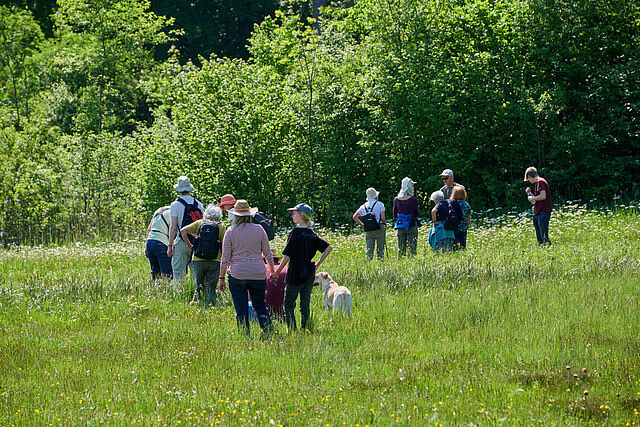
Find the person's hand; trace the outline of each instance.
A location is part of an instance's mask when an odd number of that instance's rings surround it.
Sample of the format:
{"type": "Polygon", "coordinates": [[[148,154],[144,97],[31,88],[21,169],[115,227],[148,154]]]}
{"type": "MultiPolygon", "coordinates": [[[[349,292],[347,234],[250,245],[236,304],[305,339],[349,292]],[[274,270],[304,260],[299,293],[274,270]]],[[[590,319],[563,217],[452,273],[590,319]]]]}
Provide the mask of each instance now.
{"type": "Polygon", "coordinates": [[[225,278],[220,278],[219,281],[218,287],[221,292],[224,292],[226,288],[225,278]]]}
{"type": "Polygon", "coordinates": [[[525,190],[525,191],[527,194],[531,194],[531,188],[529,187],[528,186],[525,190]]]}
{"type": "Polygon", "coordinates": [[[167,247],[167,256],[171,258],[173,254],[174,249],[172,244],[167,247]]]}
{"type": "Polygon", "coordinates": [[[272,283],[276,283],[278,281],[280,273],[276,271],[275,271],[270,274],[269,279],[272,283]]]}

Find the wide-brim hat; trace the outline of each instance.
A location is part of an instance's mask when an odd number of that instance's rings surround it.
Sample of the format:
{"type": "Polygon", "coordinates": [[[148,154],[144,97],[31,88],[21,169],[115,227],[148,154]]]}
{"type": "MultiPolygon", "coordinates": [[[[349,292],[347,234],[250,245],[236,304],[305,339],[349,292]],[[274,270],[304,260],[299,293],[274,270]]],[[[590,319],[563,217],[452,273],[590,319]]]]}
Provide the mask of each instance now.
{"type": "Polygon", "coordinates": [[[379,193],[375,188],[371,187],[366,190],[366,195],[367,199],[373,199],[377,197],[378,197],[379,193]]]}
{"type": "Polygon", "coordinates": [[[234,216],[251,216],[255,215],[258,211],[257,207],[252,208],[246,200],[241,199],[237,200],[233,208],[229,210],[234,216]]]}
{"type": "Polygon", "coordinates": [[[191,192],[195,189],[194,188],[191,184],[189,178],[185,176],[180,176],[177,181],[177,184],[174,185],[174,190],[178,192],[182,192],[186,191],[191,192]]]}
{"type": "Polygon", "coordinates": [[[440,177],[453,177],[454,175],[452,170],[450,169],[444,169],[442,173],[441,172],[440,177]]]}
{"type": "Polygon", "coordinates": [[[233,195],[231,194],[225,194],[221,199],[220,203],[216,206],[223,208],[230,206],[234,206],[237,201],[233,195]]]}
{"type": "Polygon", "coordinates": [[[298,210],[310,216],[313,212],[313,210],[308,204],[304,203],[300,203],[294,207],[286,209],[290,212],[298,210]]]}

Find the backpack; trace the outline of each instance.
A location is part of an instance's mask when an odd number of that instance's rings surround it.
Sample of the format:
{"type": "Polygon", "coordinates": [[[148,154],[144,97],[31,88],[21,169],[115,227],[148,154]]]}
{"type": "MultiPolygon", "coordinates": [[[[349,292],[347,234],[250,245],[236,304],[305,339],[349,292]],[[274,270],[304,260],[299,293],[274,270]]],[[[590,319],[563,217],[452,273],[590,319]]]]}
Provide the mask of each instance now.
{"type": "Polygon", "coordinates": [[[211,260],[216,259],[221,249],[221,243],[219,239],[219,225],[215,222],[211,224],[203,224],[198,231],[198,234],[194,240],[194,247],[193,252],[194,256],[202,259],[211,260]]]}
{"type": "Polygon", "coordinates": [[[272,220],[263,212],[258,212],[253,216],[252,223],[261,225],[265,231],[267,235],[269,241],[273,240],[275,236],[275,228],[272,220]]]}
{"type": "Polygon", "coordinates": [[[458,230],[459,224],[461,223],[463,214],[461,207],[458,201],[453,199],[448,199],[444,202],[446,202],[448,209],[447,216],[444,220],[444,229],[453,231],[458,230]]]}
{"type": "Polygon", "coordinates": [[[395,229],[401,229],[408,230],[408,229],[411,225],[413,221],[413,215],[411,214],[398,214],[396,220],[395,229]]]}
{"type": "MultiPolygon", "coordinates": [[[[198,205],[198,201],[194,199],[194,201],[192,204],[188,204],[185,200],[180,197],[176,199],[184,206],[184,212],[182,222],[180,229],[194,222],[203,218],[203,214],[198,205]]],[[[192,236],[189,236],[189,240],[193,243],[194,239],[192,236]]]]}
{"type": "Polygon", "coordinates": [[[366,204],[364,208],[366,213],[360,217],[360,219],[364,226],[364,231],[372,231],[381,229],[380,223],[376,219],[376,217],[373,211],[374,208],[377,203],[377,200],[371,207],[369,211],[367,211],[366,204]]]}

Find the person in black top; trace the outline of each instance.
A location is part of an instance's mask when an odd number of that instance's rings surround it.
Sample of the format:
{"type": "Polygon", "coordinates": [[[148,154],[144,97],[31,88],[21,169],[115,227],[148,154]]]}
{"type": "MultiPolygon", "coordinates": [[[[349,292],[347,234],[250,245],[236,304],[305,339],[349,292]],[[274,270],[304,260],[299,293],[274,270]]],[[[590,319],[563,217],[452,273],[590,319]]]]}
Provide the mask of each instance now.
{"type": "Polygon", "coordinates": [[[317,269],[332,250],[331,245],[317,235],[311,228],[310,216],[313,211],[310,206],[304,203],[300,203],[293,208],[288,209],[296,226],[290,233],[283,253],[284,257],[279,267],[270,277],[270,281],[277,281],[282,269],[289,264],[285,280],[286,284],[284,300],[285,319],[290,329],[297,329],[294,310],[296,298],[300,295],[301,328],[306,329],[310,314],[310,299],[315,275],[317,269]],[[317,251],[323,253],[315,265],[312,260],[317,251]]]}

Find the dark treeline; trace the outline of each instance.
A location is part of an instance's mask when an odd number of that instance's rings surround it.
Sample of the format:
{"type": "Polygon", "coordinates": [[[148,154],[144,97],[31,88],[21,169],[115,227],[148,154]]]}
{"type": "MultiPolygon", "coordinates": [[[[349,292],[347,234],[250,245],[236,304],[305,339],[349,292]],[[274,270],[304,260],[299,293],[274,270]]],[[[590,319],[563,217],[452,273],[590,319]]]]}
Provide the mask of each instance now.
{"type": "Polygon", "coordinates": [[[174,199],[172,185],[178,175],[188,175],[198,190],[195,195],[206,204],[229,192],[245,198],[276,218],[285,218],[285,207],[305,200],[314,206],[323,224],[345,223],[363,199],[366,187],[375,186],[386,204],[392,200],[404,175],[414,179],[425,207],[429,193],[440,187],[438,173],[447,166],[456,172],[456,181],[466,184],[473,209],[525,205],[522,178],[526,166],[535,165],[550,184],[555,199],[638,197],[640,190],[640,3],[626,0],[522,0],[518,1],[448,0],[439,1],[407,0],[331,2],[318,23],[309,18],[315,7],[307,2],[291,1],[276,4],[270,1],[182,2],[123,0],[59,0],[47,3],[26,0],[0,7],[0,163],[2,204],[0,227],[6,240],[34,242],[102,235],[140,234],[154,209],[174,199]]]}

